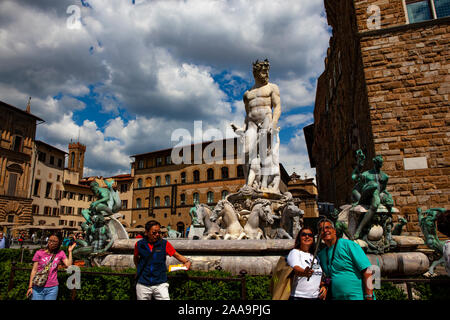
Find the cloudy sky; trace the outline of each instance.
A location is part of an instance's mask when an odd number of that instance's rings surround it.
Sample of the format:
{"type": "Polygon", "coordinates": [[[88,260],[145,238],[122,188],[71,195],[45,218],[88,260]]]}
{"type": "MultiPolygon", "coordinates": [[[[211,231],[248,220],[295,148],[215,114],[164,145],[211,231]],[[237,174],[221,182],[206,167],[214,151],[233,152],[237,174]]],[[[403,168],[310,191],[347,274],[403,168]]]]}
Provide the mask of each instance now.
{"type": "Polygon", "coordinates": [[[242,94],[253,85],[251,63],[257,59],[270,59],[270,81],[279,85],[282,107],[280,160],[289,173],[295,172],[312,177],[315,173],[310,167],[302,128],[313,122],[313,109],[317,78],[323,70],[330,32],[324,11],[322,0],[228,0],[156,0],[1,0],[0,5],[0,100],[24,109],[31,95],[31,112],[46,121],[37,128],[37,138],[66,151],[69,142],[78,140],[87,146],[85,174],[105,176],[130,172],[131,155],[173,147],[179,141],[171,141],[172,132],[180,127],[194,133],[194,121],[202,121],[202,129],[218,128],[223,134],[231,121],[242,126],[245,115],[242,94]]]}

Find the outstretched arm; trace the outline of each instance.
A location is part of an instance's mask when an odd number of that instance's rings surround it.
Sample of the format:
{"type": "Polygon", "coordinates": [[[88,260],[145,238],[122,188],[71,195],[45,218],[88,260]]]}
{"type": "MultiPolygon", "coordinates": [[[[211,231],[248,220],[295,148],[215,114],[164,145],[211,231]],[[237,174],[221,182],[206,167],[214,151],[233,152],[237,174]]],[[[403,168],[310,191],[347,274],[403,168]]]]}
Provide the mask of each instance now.
{"type": "Polygon", "coordinates": [[[187,258],[177,252],[175,252],[173,256],[174,257],[186,266],[189,271],[191,264],[191,263],[187,258]]]}

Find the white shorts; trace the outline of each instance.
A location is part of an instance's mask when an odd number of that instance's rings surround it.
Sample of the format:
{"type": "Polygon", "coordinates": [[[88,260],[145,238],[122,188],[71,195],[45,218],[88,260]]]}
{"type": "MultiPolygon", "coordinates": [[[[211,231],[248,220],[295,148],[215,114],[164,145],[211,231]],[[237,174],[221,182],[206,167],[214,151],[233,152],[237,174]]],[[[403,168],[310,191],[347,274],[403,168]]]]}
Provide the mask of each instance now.
{"type": "Polygon", "coordinates": [[[136,292],[137,300],[151,300],[153,295],[155,300],[170,300],[168,287],[169,289],[169,284],[167,282],[152,286],[150,286],[145,285],[138,283],[136,286],[136,292]]]}

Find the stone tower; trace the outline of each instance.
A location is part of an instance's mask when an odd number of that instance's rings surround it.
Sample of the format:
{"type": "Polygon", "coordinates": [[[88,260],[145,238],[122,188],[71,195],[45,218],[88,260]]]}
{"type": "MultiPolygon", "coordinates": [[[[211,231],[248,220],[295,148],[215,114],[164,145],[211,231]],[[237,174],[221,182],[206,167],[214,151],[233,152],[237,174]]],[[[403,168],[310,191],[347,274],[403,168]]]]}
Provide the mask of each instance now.
{"type": "Polygon", "coordinates": [[[84,157],[86,149],[86,146],[80,143],[81,142],[76,142],[74,143],[70,143],[69,146],[69,156],[68,167],[69,171],[78,172],[79,176],[79,179],[82,179],[83,175],[84,163],[84,157]]]}

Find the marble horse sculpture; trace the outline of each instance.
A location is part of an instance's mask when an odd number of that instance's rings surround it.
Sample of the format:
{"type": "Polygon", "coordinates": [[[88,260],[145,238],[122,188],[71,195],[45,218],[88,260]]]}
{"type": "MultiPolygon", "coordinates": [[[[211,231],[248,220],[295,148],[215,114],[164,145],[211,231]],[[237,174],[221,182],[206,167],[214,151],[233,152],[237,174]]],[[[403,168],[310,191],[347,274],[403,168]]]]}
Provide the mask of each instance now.
{"type": "Polygon", "coordinates": [[[198,204],[196,212],[197,212],[197,216],[199,223],[205,227],[204,235],[203,236],[203,240],[214,239],[223,239],[224,232],[223,231],[216,222],[211,221],[212,210],[206,205],[204,204],[198,204]]]}
{"type": "Polygon", "coordinates": [[[224,237],[224,241],[229,239],[234,240],[239,240],[244,239],[246,235],[232,204],[226,200],[220,200],[215,207],[210,218],[211,222],[216,222],[222,216],[222,220],[226,227],[226,231],[224,237]]]}
{"type": "Polygon", "coordinates": [[[248,239],[265,239],[266,237],[264,233],[264,221],[271,225],[274,221],[271,206],[271,202],[267,200],[263,199],[257,199],[253,204],[251,212],[247,217],[247,220],[244,226],[245,237],[248,239]]]}

